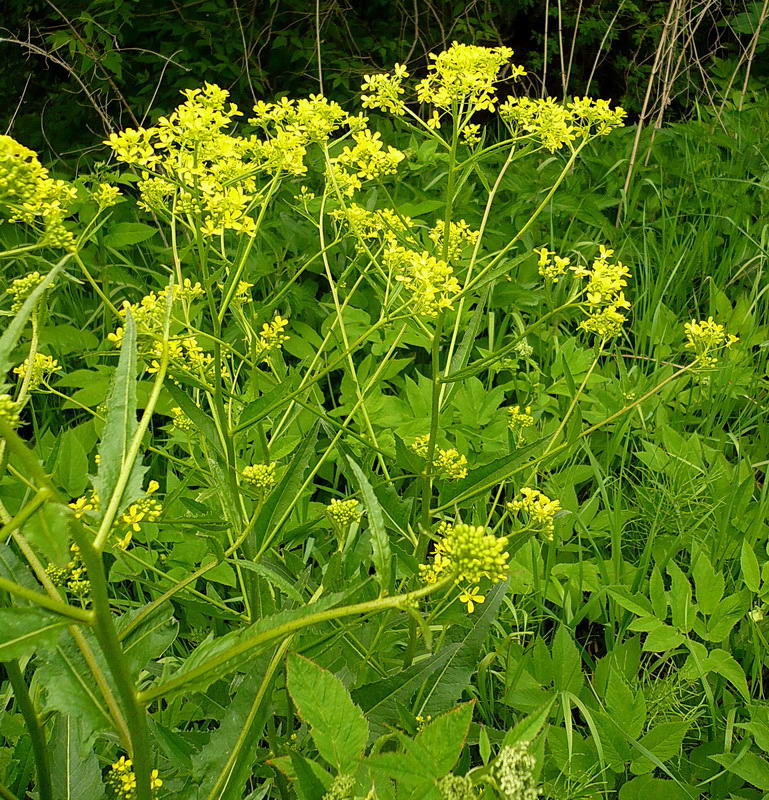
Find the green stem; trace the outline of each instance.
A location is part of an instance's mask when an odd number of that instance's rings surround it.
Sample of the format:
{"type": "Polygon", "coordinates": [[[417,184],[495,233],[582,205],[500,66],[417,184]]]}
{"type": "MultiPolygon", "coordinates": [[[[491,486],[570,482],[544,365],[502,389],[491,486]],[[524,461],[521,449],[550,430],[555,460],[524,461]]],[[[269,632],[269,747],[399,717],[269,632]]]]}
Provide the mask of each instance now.
{"type": "Polygon", "coordinates": [[[48,596],[15,583],[0,576],[0,589],[24,599],[40,607],[45,608],[75,621],[89,624],[93,623],[93,613],[56,600],[48,596]]]}
{"type": "Polygon", "coordinates": [[[35,710],[20,668],[16,660],[5,662],[5,667],[11,684],[18,707],[24,719],[34,755],[37,775],[37,786],[39,800],[53,800],[53,794],[48,751],[41,719],[35,710]]]}
{"type": "Polygon", "coordinates": [[[164,696],[181,688],[191,681],[197,680],[231,660],[263,644],[286,637],[306,627],[351,616],[371,614],[393,608],[405,608],[418,600],[450,585],[453,581],[453,576],[442,581],[405,594],[378,598],[374,600],[322,611],[290,621],[269,630],[245,638],[217,656],[213,657],[196,668],[164,683],[139,693],[138,699],[141,704],[147,705],[164,696]]]}
{"type": "Polygon", "coordinates": [[[109,600],[106,578],[101,554],[89,539],[82,528],[75,524],[70,527],[76,541],[91,584],[91,600],[94,613],[94,631],[112,675],[122,703],[131,738],[133,767],[136,780],[137,800],[153,800],[150,785],[152,767],[148,728],[144,709],[137,700],[137,695],[131,674],[114,625],[109,600]]]}

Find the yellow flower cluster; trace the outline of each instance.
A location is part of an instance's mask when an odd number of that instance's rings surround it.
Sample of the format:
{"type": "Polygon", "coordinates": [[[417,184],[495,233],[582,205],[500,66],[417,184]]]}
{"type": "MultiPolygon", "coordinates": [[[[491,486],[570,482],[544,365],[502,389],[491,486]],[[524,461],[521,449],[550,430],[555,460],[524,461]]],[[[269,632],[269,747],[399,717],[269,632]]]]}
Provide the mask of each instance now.
{"type": "Polygon", "coordinates": [[[591,268],[580,266],[570,266],[571,271],[578,277],[588,278],[584,293],[589,312],[588,317],[579,324],[581,328],[603,338],[610,338],[619,335],[626,320],[620,309],[630,309],[630,304],[625,297],[623,290],[630,275],[628,268],[620,262],[611,262],[614,251],[600,244],[598,257],[594,259],[591,268]]]}
{"type": "Polygon", "coordinates": [[[73,510],[74,516],[78,519],[82,519],[86,513],[97,512],[100,507],[100,499],[95,491],[88,496],[82,496],[69,504],[69,508],[73,510]]]}
{"type": "Polygon", "coordinates": [[[107,208],[119,203],[122,194],[119,188],[107,183],[99,183],[96,189],[92,191],[91,196],[94,201],[98,204],[100,208],[107,208]]]}
{"type": "MultiPolygon", "coordinates": [[[[50,356],[37,352],[34,357],[31,368],[31,375],[29,385],[29,390],[34,391],[53,373],[61,369],[57,361],[50,356]]],[[[20,376],[25,376],[29,368],[29,359],[26,359],[23,363],[13,369],[13,373],[20,376]]]]}
{"type": "MultiPolygon", "coordinates": [[[[209,377],[212,371],[213,363],[213,356],[201,348],[195,336],[187,336],[177,339],[173,339],[168,342],[169,364],[171,368],[183,372],[191,373],[202,378],[209,377]]],[[[150,353],[151,362],[147,368],[147,373],[154,374],[160,371],[160,362],[163,352],[163,343],[155,340],[150,353]]]]}
{"type": "MultiPolygon", "coordinates": [[[[112,764],[109,772],[106,777],[106,784],[111,793],[114,800],[136,800],[136,779],[133,769],[132,760],[121,756],[116,762],[112,764]]],[[[157,799],[157,790],[163,785],[163,781],[159,777],[158,769],[152,769],[150,779],[150,784],[153,800],[157,799]]]]}
{"type": "Polygon", "coordinates": [[[607,101],[600,99],[576,98],[566,103],[560,103],[553,98],[540,99],[510,97],[499,108],[500,116],[511,128],[514,135],[527,137],[539,142],[548,151],[553,152],[565,146],[572,147],[573,141],[607,135],[614,129],[623,125],[626,112],[618,106],[612,108],[607,101]]]}
{"type": "Polygon", "coordinates": [[[161,117],[155,127],[131,129],[111,134],[106,142],[114,151],[118,159],[139,170],[142,178],[138,185],[142,208],[161,214],[176,212],[199,217],[201,232],[208,236],[218,235],[229,229],[249,234],[254,232],[255,222],[249,213],[257,191],[254,175],[258,167],[265,167],[265,155],[256,153],[260,144],[255,138],[250,140],[223,132],[241,113],[234,104],[227,102],[228,92],[208,82],[203,88],[182,91],[187,100],[166,117],[161,117]]]}
{"type": "Polygon", "coordinates": [[[538,262],[538,268],[539,274],[547,280],[553,283],[557,283],[561,277],[565,274],[570,266],[570,258],[558,256],[554,251],[549,250],[545,247],[540,248],[535,248],[534,251],[539,257],[538,262]]]}
{"type": "Polygon", "coordinates": [[[390,146],[385,147],[380,134],[365,128],[353,133],[352,137],[355,144],[351,147],[346,145],[337,157],[330,159],[327,172],[327,179],[341,194],[350,197],[363,186],[364,182],[395,173],[399,164],[405,157],[402,152],[390,146]]]}
{"type": "Polygon", "coordinates": [[[363,108],[378,109],[400,116],[405,115],[406,108],[402,97],[405,92],[402,84],[404,79],[409,76],[405,66],[395,63],[392,74],[382,73],[364,76],[364,81],[360,91],[368,93],[361,96],[363,108]]]}
{"type": "Polygon", "coordinates": [[[248,120],[251,124],[269,133],[274,130],[278,136],[283,132],[287,132],[297,137],[297,141],[301,142],[302,152],[297,165],[289,165],[287,170],[295,174],[303,174],[307,171],[303,164],[305,145],[309,142],[320,142],[328,140],[330,136],[344,125],[357,129],[365,124],[360,117],[351,118],[336,102],[330,101],[319,93],[310,97],[297,100],[282,98],[276,103],[259,102],[254,107],[254,117],[248,120]]]}
{"type": "Polygon", "coordinates": [[[443,310],[451,307],[454,298],[461,288],[450,265],[441,259],[436,258],[426,251],[419,252],[393,244],[384,251],[383,262],[386,267],[394,272],[396,280],[401,282],[410,295],[410,300],[415,313],[427,316],[436,316],[443,310]]]}
{"type": "Polygon", "coordinates": [[[562,509],[560,501],[551,499],[540,491],[532,488],[521,488],[520,497],[508,503],[505,507],[515,515],[523,511],[527,518],[527,527],[541,531],[547,540],[552,540],[554,529],[554,520],[556,516],[562,509]]]}
{"type": "Polygon", "coordinates": [[[289,323],[289,321],[277,314],[270,323],[264,323],[256,344],[256,359],[265,361],[269,358],[269,353],[282,349],[283,344],[290,338],[283,332],[289,323]]]}
{"type": "MultiPolygon", "coordinates": [[[[457,480],[465,478],[468,473],[466,457],[458,452],[455,448],[444,449],[436,447],[433,457],[432,466],[432,472],[435,476],[448,480],[457,480]]],[[[423,459],[427,458],[429,447],[429,433],[416,438],[411,445],[412,450],[423,459]]]]}
{"type": "Polygon", "coordinates": [[[352,524],[357,522],[361,519],[362,513],[358,501],[355,499],[340,500],[335,498],[327,506],[325,512],[329,520],[338,528],[345,530],[352,524]]]}
{"type": "MultiPolygon", "coordinates": [[[[154,338],[158,337],[163,331],[166,308],[168,289],[164,288],[158,292],[152,291],[137,303],[124,302],[118,312],[121,317],[125,318],[129,310],[136,325],[138,334],[154,338]]],[[[182,301],[189,302],[203,297],[205,293],[202,286],[199,282],[192,283],[187,277],[182,285],[173,287],[173,301],[182,301]]],[[[120,348],[124,334],[124,327],[118,327],[114,333],[109,333],[106,337],[120,348]]]]}
{"type": "Polygon", "coordinates": [[[146,490],[146,496],[131,504],[118,518],[118,526],[123,529],[123,535],[117,537],[116,543],[119,548],[125,550],[130,543],[134,533],[139,532],[143,523],[158,521],[163,509],[161,503],[150,496],[159,489],[159,484],[151,479],[146,490]]]}
{"type": "Polygon", "coordinates": [[[509,415],[508,426],[515,436],[516,440],[519,445],[524,441],[525,435],[525,430],[534,425],[534,419],[531,415],[531,407],[527,406],[523,412],[518,404],[507,409],[509,415]]]}
{"type": "Polygon", "coordinates": [[[272,489],[276,484],[277,479],[275,474],[277,465],[274,461],[269,463],[261,463],[245,466],[241,473],[244,480],[261,493],[266,493],[272,489]]]}
{"type": "Polygon", "coordinates": [[[59,568],[52,564],[48,565],[45,571],[55,585],[63,588],[71,594],[80,598],[86,597],[90,590],[90,582],[87,578],[87,573],[81,558],[79,549],[76,544],[72,544],[70,550],[73,557],[64,568],[59,568]]]}
{"type": "Polygon", "coordinates": [[[20,423],[20,406],[9,394],[0,394],[0,419],[12,428],[17,427],[20,423]]]}
{"type": "MultiPolygon", "coordinates": [[[[354,202],[343,208],[335,210],[330,213],[332,218],[345,222],[351,233],[360,239],[368,240],[382,237],[387,241],[393,242],[398,234],[402,233],[412,226],[412,221],[409,217],[401,216],[392,209],[386,208],[369,211],[354,202]]],[[[358,250],[364,250],[360,244],[358,250]]]]}
{"type": "Polygon", "coordinates": [[[59,248],[72,249],[75,241],[74,235],[64,226],[64,220],[69,214],[77,194],[75,188],[60,180],[52,179],[47,169],[40,164],[36,154],[7,135],[0,135],[0,205],[8,208],[11,222],[21,222],[38,228],[41,233],[41,244],[59,248]]]}
{"type": "Polygon", "coordinates": [[[175,407],[171,409],[173,427],[178,430],[187,433],[191,433],[195,431],[196,427],[192,421],[183,411],[180,407],[175,407]]]}
{"type": "MultiPolygon", "coordinates": [[[[469,111],[484,110],[493,111],[497,101],[495,85],[500,70],[509,63],[514,51],[507,47],[488,48],[454,42],[448,49],[438,54],[429,54],[432,61],[428,68],[428,74],[416,87],[418,102],[432,104],[438,108],[448,110],[455,106],[466,106],[469,111]]],[[[510,65],[510,77],[516,78],[526,74],[522,66],[510,65]]]]}
{"type": "MultiPolygon", "coordinates": [[[[479,231],[471,229],[463,218],[457,222],[450,222],[448,239],[447,258],[448,262],[454,262],[460,257],[463,247],[476,244],[480,235],[479,231]]],[[[442,256],[444,249],[445,222],[438,221],[429,232],[429,236],[436,248],[436,252],[442,256]]]]}
{"type": "Polygon", "coordinates": [[[6,291],[12,298],[11,312],[15,312],[19,310],[27,298],[42,280],[44,276],[38,272],[34,271],[21,278],[15,279],[6,291]]]}
{"type": "Polygon", "coordinates": [[[717,355],[721,350],[729,348],[738,341],[738,337],[728,333],[723,325],[716,322],[711,315],[707,320],[691,321],[684,326],[687,339],[685,347],[694,351],[695,363],[707,368],[712,368],[717,362],[717,355]]]}
{"type": "Polygon", "coordinates": [[[435,545],[432,564],[419,566],[421,578],[429,584],[433,584],[447,577],[452,577],[455,583],[477,584],[483,579],[487,579],[493,583],[501,581],[506,577],[509,555],[506,551],[508,541],[507,537],[499,537],[483,526],[474,526],[462,523],[454,525],[442,523],[438,531],[440,537],[435,545]]]}

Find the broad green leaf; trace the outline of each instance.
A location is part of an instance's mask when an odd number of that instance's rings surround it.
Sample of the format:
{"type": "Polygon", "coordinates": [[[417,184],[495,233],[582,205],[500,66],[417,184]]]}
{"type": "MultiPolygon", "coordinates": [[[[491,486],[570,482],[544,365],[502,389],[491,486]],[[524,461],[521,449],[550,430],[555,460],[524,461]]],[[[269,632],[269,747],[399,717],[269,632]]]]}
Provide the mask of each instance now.
{"type": "MultiPolygon", "coordinates": [[[[99,463],[94,487],[101,501],[102,507],[106,507],[116,488],[120,474],[125,464],[132,439],[138,427],[136,414],[137,404],[136,389],[137,359],[136,326],[130,311],[126,313],[125,328],[118,364],[112,380],[107,401],[107,414],[99,448],[99,463]]],[[[142,494],[142,478],[144,470],[138,458],[133,465],[125,465],[131,470],[130,477],[122,496],[119,508],[123,508],[142,494]]]]}
{"type": "Polygon", "coordinates": [[[727,753],[709,756],[710,758],[732,773],[764,792],[769,792],[769,761],[756,754],[743,751],[739,754],[727,753]]]}
{"type": "Polygon", "coordinates": [[[354,704],[348,691],[336,676],[305,658],[292,653],[288,660],[287,677],[288,689],[301,717],[310,726],[313,739],[322,757],[340,772],[350,771],[355,763],[361,758],[368,739],[368,726],[360,708],[354,704]]]}
{"type": "Polygon", "coordinates": [[[569,630],[565,625],[561,625],[555,635],[552,648],[553,674],[553,680],[555,691],[568,692],[578,694],[583,685],[584,679],[582,671],[582,661],[579,650],[576,646],[569,630]]]}
{"type": "Polygon", "coordinates": [[[474,702],[469,702],[432,720],[414,739],[412,744],[406,746],[410,754],[421,759],[425,773],[437,779],[444,776],[453,769],[463,749],[472,719],[474,702]]]}
{"type": "Polygon", "coordinates": [[[62,628],[71,622],[59,615],[33,607],[15,607],[13,608],[0,608],[0,661],[8,661],[14,659],[27,657],[39,648],[48,648],[55,645],[62,628]]]}
{"type": "Polygon", "coordinates": [[[721,649],[714,649],[708,655],[705,664],[706,670],[715,672],[728,680],[738,690],[745,700],[750,700],[750,694],[744,670],[740,664],[732,655],[721,649]]]}
{"type": "Polygon", "coordinates": [[[664,652],[676,648],[685,641],[685,637],[674,628],[665,624],[663,624],[648,632],[642,649],[647,652],[664,652]]]}
{"type": "MultiPolygon", "coordinates": [[[[131,671],[136,675],[153,660],[161,656],[175,640],[177,635],[179,626],[177,621],[172,617],[168,617],[168,612],[159,611],[146,619],[129,633],[122,641],[123,651],[131,671]]],[[[122,631],[140,611],[133,610],[119,617],[117,624],[118,632],[122,631]]]]}
{"type": "MultiPolygon", "coordinates": [[[[639,740],[640,745],[649,751],[663,763],[679,753],[683,739],[689,727],[689,723],[683,720],[659,723],[639,740]]],[[[630,768],[632,773],[638,775],[649,772],[656,766],[647,756],[640,756],[631,763],[630,768]]]]}
{"type": "Polygon", "coordinates": [[[391,551],[388,535],[385,527],[382,509],[369,481],[361,468],[348,452],[347,460],[360,490],[364,505],[366,507],[373,554],[372,558],[376,573],[377,580],[383,593],[387,593],[390,589],[391,577],[391,551]]]}
{"type": "Polygon", "coordinates": [[[157,233],[157,229],[144,223],[132,222],[123,222],[114,224],[110,228],[110,232],[105,236],[103,241],[106,246],[118,249],[124,246],[136,244],[146,241],[157,233]]]}
{"type": "Polygon", "coordinates": [[[712,614],[717,608],[723,596],[725,582],[723,577],[720,573],[715,571],[711,563],[704,553],[700,553],[695,562],[692,571],[695,584],[697,603],[699,610],[704,614],[712,614]]]}
{"type": "Polygon", "coordinates": [[[696,790],[689,790],[673,781],[646,775],[641,775],[624,784],[619,793],[619,800],[656,800],[656,798],[667,800],[690,800],[698,796],[696,790]]]}
{"type": "Polygon", "coordinates": [[[619,587],[615,586],[607,589],[608,594],[622,607],[631,612],[639,616],[653,615],[653,610],[648,600],[642,594],[632,594],[624,587],[619,587]]]}
{"type": "Polygon", "coordinates": [[[692,606],[691,593],[691,586],[688,578],[672,560],[668,565],[667,570],[672,582],[670,594],[670,602],[673,626],[686,634],[691,630],[695,617],[695,613],[692,606]]]}

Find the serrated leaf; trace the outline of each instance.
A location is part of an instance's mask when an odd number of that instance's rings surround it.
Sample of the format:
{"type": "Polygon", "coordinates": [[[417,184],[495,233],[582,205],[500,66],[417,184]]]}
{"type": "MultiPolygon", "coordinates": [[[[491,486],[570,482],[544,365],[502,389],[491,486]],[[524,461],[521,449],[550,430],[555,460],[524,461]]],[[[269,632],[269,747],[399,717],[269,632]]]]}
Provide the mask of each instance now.
{"type": "Polygon", "coordinates": [[[368,739],[368,725],[360,708],[354,704],[348,691],[337,677],[308,659],[293,654],[288,658],[287,675],[288,689],[301,717],[310,727],[312,736],[321,756],[341,772],[351,771],[356,761],[361,758],[368,739]]]}
{"type": "Polygon", "coordinates": [[[744,751],[738,754],[728,753],[716,755],[711,755],[710,758],[738,777],[765,792],[769,792],[769,761],[753,753],[744,751]]]}
{"type": "MultiPolygon", "coordinates": [[[[685,721],[672,721],[658,724],[639,740],[639,744],[649,751],[663,763],[679,753],[683,739],[689,727],[689,723],[685,721]]],[[[633,761],[630,766],[631,773],[638,775],[649,772],[656,766],[653,761],[645,756],[641,756],[633,761]]]]}
{"type": "Polygon", "coordinates": [[[571,634],[566,626],[561,625],[555,635],[552,648],[553,672],[553,680],[555,691],[570,692],[577,695],[582,687],[584,680],[582,669],[582,661],[579,650],[576,646],[571,634]]]}

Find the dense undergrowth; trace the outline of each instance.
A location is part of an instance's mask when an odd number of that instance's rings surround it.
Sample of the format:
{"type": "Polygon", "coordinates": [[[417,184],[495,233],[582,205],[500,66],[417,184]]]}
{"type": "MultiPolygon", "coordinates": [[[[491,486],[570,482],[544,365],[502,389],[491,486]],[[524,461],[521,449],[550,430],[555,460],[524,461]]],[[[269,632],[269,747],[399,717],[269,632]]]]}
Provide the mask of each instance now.
{"type": "Polygon", "coordinates": [[[769,789],[769,704],[766,700],[767,422],[767,112],[759,107],[665,127],[644,138],[630,191],[622,192],[633,135],[616,109],[600,102],[496,101],[494,78],[510,52],[456,47],[441,56],[422,85],[398,71],[368,80],[362,94],[368,121],[319,97],[236,112],[220,89],[207,85],[155,128],[115,134],[101,169],[59,185],[20,144],[0,136],[0,200],[12,220],[0,226],[6,301],[0,360],[8,381],[0,405],[3,444],[0,659],[5,663],[0,774],[3,796],[51,798],[509,798],[762,798],[769,789]]]}

